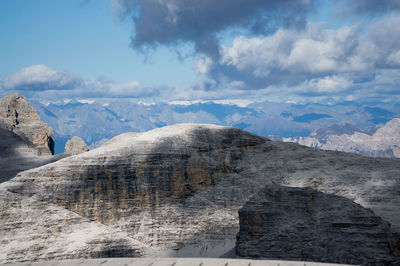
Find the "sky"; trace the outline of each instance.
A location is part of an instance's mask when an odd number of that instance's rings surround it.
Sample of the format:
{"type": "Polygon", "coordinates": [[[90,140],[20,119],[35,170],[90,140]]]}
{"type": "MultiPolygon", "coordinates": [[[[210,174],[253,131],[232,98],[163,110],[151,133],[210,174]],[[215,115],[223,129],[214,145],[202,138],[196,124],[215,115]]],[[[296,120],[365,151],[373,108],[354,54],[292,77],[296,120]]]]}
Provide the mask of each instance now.
{"type": "Polygon", "coordinates": [[[343,0],[333,1],[309,0],[128,0],[0,0],[0,96],[14,92],[42,101],[57,101],[67,99],[129,99],[147,102],[165,102],[233,99],[237,101],[318,102],[362,101],[400,101],[400,0],[343,0]]]}

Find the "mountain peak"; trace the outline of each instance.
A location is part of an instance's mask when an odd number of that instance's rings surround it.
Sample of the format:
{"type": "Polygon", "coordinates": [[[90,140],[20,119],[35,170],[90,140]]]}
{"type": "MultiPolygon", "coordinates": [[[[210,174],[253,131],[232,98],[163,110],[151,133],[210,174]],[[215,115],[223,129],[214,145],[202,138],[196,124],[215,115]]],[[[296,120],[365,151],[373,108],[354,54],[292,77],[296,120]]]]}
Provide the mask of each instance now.
{"type": "Polygon", "coordinates": [[[47,124],[42,122],[35,108],[29,104],[28,100],[24,96],[14,93],[0,99],[0,127],[9,130],[13,132],[25,140],[30,141],[37,150],[39,155],[49,155],[54,154],[54,148],[53,131],[47,124]]]}

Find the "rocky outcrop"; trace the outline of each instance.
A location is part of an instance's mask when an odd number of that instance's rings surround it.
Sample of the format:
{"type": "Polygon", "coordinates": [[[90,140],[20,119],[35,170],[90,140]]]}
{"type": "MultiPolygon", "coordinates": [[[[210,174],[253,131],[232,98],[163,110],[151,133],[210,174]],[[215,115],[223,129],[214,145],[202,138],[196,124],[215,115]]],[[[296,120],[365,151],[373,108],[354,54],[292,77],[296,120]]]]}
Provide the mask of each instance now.
{"type": "Polygon", "coordinates": [[[76,155],[89,151],[89,148],[84,141],[80,138],[76,136],[73,137],[73,138],[68,141],[67,142],[65,146],[65,154],[72,155],[76,155]]]}
{"type": "Polygon", "coordinates": [[[237,236],[237,242],[236,251],[239,256],[311,261],[365,265],[392,265],[397,261],[400,265],[400,257],[394,257],[400,251],[392,232],[389,224],[376,215],[372,211],[361,206],[344,197],[322,193],[310,188],[300,188],[271,185],[263,189],[239,210],[240,230],[237,236]]]}
{"type": "Polygon", "coordinates": [[[355,127],[350,125],[336,126],[325,129],[321,129],[313,133],[308,137],[283,138],[282,140],[288,142],[294,142],[311,147],[327,150],[332,150],[349,152],[372,157],[377,157],[400,158],[400,118],[395,118],[393,119],[377,129],[376,132],[371,135],[358,131],[355,127]]]}
{"type": "Polygon", "coordinates": [[[95,250],[102,250],[100,254],[115,254],[116,247],[124,247],[122,256],[140,255],[145,256],[198,256],[218,257],[232,249],[239,229],[238,211],[251,197],[267,184],[274,183],[292,186],[310,186],[322,192],[332,193],[351,199],[364,207],[373,209],[376,214],[393,225],[394,229],[400,229],[400,162],[395,159],[379,159],[329,151],[317,150],[291,143],[276,142],[233,128],[208,125],[183,124],[158,129],[142,133],[127,133],[113,138],[99,148],[21,173],[11,180],[0,185],[0,226],[0,262],[20,261],[28,259],[78,258],[98,254],[95,250]],[[46,223],[38,222],[35,215],[39,215],[46,223]]]}
{"type": "Polygon", "coordinates": [[[54,154],[54,142],[52,129],[46,124],[40,121],[40,119],[36,111],[28,102],[24,96],[14,93],[0,99],[0,128],[12,131],[23,139],[32,143],[35,148],[38,155],[50,155],[54,154]]]}

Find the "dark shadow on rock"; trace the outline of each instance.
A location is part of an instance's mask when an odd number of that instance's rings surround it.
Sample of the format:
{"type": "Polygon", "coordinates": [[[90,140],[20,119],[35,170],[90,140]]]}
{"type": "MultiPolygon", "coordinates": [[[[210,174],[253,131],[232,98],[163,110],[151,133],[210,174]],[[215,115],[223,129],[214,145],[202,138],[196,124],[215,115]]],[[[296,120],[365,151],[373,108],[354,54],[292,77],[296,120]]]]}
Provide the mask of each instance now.
{"type": "Polygon", "coordinates": [[[19,172],[38,167],[49,163],[54,162],[62,158],[66,157],[65,155],[51,156],[38,156],[37,151],[33,144],[14,133],[8,130],[0,128],[0,183],[5,182],[9,180],[19,173],[19,172]]]}
{"type": "Polygon", "coordinates": [[[372,211],[363,207],[344,197],[324,193],[308,188],[301,188],[270,185],[263,189],[239,210],[240,230],[237,237],[236,253],[242,257],[310,261],[351,264],[374,265],[393,265],[400,262],[398,255],[399,247],[390,225],[379,217],[372,211]]]}

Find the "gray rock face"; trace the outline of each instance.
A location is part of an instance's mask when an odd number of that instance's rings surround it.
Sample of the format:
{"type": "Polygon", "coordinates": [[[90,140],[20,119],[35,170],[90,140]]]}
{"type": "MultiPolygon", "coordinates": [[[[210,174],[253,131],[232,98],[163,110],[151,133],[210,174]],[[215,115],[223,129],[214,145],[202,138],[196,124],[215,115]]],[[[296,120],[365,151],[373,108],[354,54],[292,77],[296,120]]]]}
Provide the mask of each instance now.
{"type": "Polygon", "coordinates": [[[11,180],[0,185],[0,228],[4,228],[0,236],[0,262],[89,257],[95,254],[115,254],[117,247],[124,247],[125,252],[117,255],[172,256],[219,257],[234,247],[236,235],[239,230],[238,210],[256,193],[267,184],[274,183],[298,187],[309,186],[323,192],[332,193],[351,199],[365,207],[373,209],[376,214],[393,225],[394,229],[400,229],[400,161],[396,159],[377,159],[336,152],[317,150],[291,143],[276,142],[233,128],[208,125],[183,124],[158,129],[143,133],[127,133],[113,138],[99,148],[21,173],[11,180]]]}
{"type": "Polygon", "coordinates": [[[65,146],[65,154],[72,155],[76,155],[89,151],[89,148],[84,141],[80,138],[76,136],[74,136],[71,140],[67,141],[66,145],[65,146]]]}
{"type": "Polygon", "coordinates": [[[400,257],[395,257],[396,252],[399,256],[400,247],[396,247],[396,242],[389,224],[369,210],[343,197],[322,193],[310,188],[299,188],[271,185],[263,189],[239,210],[240,230],[237,236],[236,252],[241,256],[314,261],[336,263],[371,265],[393,265],[396,261],[400,264],[400,257]]]}
{"type": "Polygon", "coordinates": [[[10,179],[20,172],[23,171],[56,161],[64,156],[61,155],[55,156],[50,155],[46,156],[37,156],[37,150],[32,143],[23,139],[17,135],[13,132],[5,129],[0,128],[0,183],[4,182],[10,179]]]}
{"type": "Polygon", "coordinates": [[[346,125],[342,127],[334,127],[323,130],[322,129],[313,133],[308,137],[283,138],[283,141],[290,142],[294,142],[311,147],[327,150],[334,150],[354,153],[366,156],[377,157],[400,158],[400,118],[394,118],[381,127],[377,129],[375,133],[371,135],[358,131],[350,125],[346,125]]]}
{"type": "Polygon", "coordinates": [[[0,99],[0,128],[12,131],[23,139],[31,142],[36,149],[36,153],[39,155],[50,155],[54,154],[54,142],[52,129],[46,124],[40,121],[40,119],[36,111],[28,102],[25,97],[14,93],[0,99]]]}

